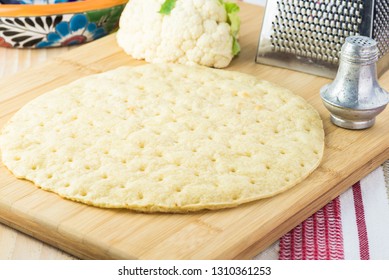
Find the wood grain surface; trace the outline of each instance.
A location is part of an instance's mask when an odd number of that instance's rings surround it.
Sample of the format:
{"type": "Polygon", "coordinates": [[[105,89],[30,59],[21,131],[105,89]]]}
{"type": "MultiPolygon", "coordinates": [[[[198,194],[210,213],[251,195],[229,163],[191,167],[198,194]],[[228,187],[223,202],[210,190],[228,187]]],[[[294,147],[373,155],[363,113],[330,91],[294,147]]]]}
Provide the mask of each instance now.
{"type": "MultiPolygon", "coordinates": [[[[74,257],[58,249],[40,241],[21,232],[0,223],[0,260],[15,259],[13,260],[52,259],[74,259],[74,257]]],[[[7,77],[16,74],[16,73],[41,64],[51,58],[69,51],[70,47],[65,47],[63,48],[43,49],[39,50],[23,49],[0,48],[0,80],[7,84],[7,77]]],[[[4,93],[0,88],[0,96],[4,93]]]]}
{"type": "MultiPolygon", "coordinates": [[[[319,168],[304,181],[292,189],[275,197],[247,204],[236,208],[217,211],[204,211],[196,213],[175,215],[167,214],[143,214],[125,210],[109,210],[92,207],[62,199],[54,194],[37,189],[34,185],[26,181],[15,179],[5,167],[0,164],[0,221],[8,225],[81,258],[96,259],[240,259],[251,258],[327,203],[370,172],[389,157],[389,110],[384,111],[377,119],[376,125],[372,129],[361,131],[353,131],[337,128],[330,123],[328,114],[319,97],[319,89],[330,80],[285,69],[256,64],[254,60],[260,27],[262,9],[254,6],[242,4],[242,29],[240,38],[242,51],[238,58],[234,60],[228,69],[244,72],[279,84],[304,97],[318,110],[324,122],[326,141],[324,159],[319,168]]],[[[134,60],[123,53],[116,43],[114,36],[109,36],[51,59],[48,63],[18,74],[0,82],[0,128],[24,104],[38,95],[86,75],[102,72],[123,65],[137,65],[145,62],[134,60]]],[[[389,72],[379,79],[383,87],[389,89],[389,72]]]]}

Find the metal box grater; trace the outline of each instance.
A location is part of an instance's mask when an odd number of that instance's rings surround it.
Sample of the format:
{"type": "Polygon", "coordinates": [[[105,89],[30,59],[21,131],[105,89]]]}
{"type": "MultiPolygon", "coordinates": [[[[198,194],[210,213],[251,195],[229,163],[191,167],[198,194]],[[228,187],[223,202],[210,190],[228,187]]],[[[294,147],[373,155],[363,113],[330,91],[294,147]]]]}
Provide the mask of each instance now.
{"type": "Polygon", "coordinates": [[[285,0],[281,1],[275,0],[268,0],[266,7],[256,58],[256,62],[292,69],[334,79],[338,67],[341,47],[348,36],[357,35],[367,36],[376,40],[379,52],[379,59],[377,63],[377,70],[378,76],[382,75],[389,67],[389,0],[285,0]]]}

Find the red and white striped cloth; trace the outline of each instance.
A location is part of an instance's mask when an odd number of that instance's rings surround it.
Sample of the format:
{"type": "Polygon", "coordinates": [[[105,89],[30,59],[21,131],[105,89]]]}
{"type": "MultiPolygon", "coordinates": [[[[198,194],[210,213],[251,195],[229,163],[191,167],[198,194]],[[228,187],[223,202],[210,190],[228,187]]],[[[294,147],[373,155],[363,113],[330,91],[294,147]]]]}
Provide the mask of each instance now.
{"type": "Polygon", "coordinates": [[[359,260],[389,260],[389,160],[386,163],[355,184],[344,193],[335,199],[285,235],[268,249],[254,259],[306,260],[330,260],[334,259],[359,260]]]}

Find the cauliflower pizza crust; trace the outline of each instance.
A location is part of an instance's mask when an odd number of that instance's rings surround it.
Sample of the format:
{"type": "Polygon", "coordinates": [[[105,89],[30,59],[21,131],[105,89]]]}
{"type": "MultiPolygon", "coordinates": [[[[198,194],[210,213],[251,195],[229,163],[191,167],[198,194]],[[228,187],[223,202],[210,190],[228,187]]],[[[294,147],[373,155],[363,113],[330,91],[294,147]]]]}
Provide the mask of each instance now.
{"type": "Polygon", "coordinates": [[[1,133],[0,144],[3,162],[17,177],[30,180],[42,189],[54,192],[65,198],[100,207],[125,208],[148,212],[179,212],[230,207],[262,198],[273,196],[290,188],[308,176],[319,164],[323,155],[324,137],[322,122],[317,112],[302,98],[281,87],[242,73],[179,65],[156,64],[136,67],[123,67],[105,73],[89,76],[40,96],[26,105],[12,117],[1,133]]]}

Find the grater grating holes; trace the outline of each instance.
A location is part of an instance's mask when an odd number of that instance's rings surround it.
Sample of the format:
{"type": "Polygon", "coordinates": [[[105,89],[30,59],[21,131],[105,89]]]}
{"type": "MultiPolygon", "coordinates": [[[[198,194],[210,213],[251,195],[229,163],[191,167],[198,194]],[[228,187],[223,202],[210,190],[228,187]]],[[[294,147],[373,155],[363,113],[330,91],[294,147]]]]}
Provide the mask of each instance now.
{"type": "Polygon", "coordinates": [[[270,37],[272,47],[274,51],[290,53],[300,56],[321,60],[331,63],[337,64],[341,47],[346,37],[354,35],[359,35],[359,25],[362,21],[363,1],[359,0],[346,1],[342,0],[329,0],[321,1],[313,0],[309,1],[293,0],[277,1],[278,14],[272,23],[272,27],[273,31],[270,37]]]}
{"type": "MultiPolygon", "coordinates": [[[[282,67],[334,79],[339,63],[340,52],[346,39],[353,35],[361,35],[375,39],[376,53],[378,76],[389,70],[389,0],[294,0],[268,0],[264,19],[262,23],[262,30],[258,44],[256,62],[282,67]]],[[[373,46],[369,46],[364,52],[373,46]]]]}
{"type": "Polygon", "coordinates": [[[377,41],[377,45],[379,53],[379,58],[384,56],[389,50],[389,4],[387,0],[385,1],[376,1],[375,12],[374,10],[373,31],[373,38],[377,41]]]}

